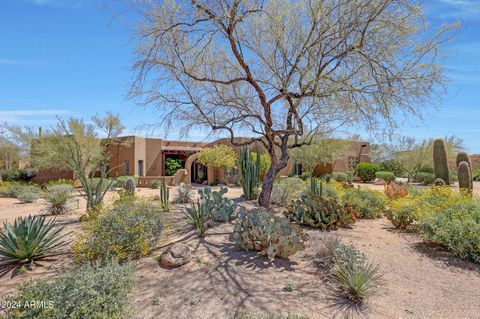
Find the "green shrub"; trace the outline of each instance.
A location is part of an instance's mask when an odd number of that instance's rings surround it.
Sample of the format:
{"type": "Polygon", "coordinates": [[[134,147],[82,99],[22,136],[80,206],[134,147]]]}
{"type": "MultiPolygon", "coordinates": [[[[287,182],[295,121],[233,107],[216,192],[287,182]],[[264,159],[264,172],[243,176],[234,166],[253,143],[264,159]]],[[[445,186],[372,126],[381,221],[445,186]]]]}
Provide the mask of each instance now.
{"type": "Polygon", "coordinates": [[[173,199],[173,203],[178,204],[182,204],[191,203],[192,199],[192,187],[183,183],[181,183],[179,187],[177,189],[177,193],[173,199]]]}
{"type": "Polygon", "coordinates": [[[377,179],[385,181],[387,183],[389,183],[395,181],[395,175],[393,172],[383,171],[379,171],[375,173],[375,176],[377,179]]]}
{"type": "Polygon", "coordinates": [[[307,189],[306,184],[301,178],[295,177],[288,177],[280,180],[276,180],[273,186],[271,196],[271,200],[272,204],[279,205],[286,205],[291,201],[301,196],[299,195],[307,189]]]}
{"type": "Polygon", "coordinates": [[[23,170],[13,169],[9,169],[11,170],[5,170],[1,172],[1,177],[2,181],[17,182],[27,181],[31,179],[32,176],[29,175],[27,171],[23,170]]]}
{"type": "Polygon", "coordinates": [[[56,220],[45,221],[45,216],[29,216],[16,218],[13,225],[3,222],[3,228],[0,232],[0,265],[24,263],[31,263],[36,260],[51,256],[58,253],[59,249],[67,243],[61,240],[67,235],[61,235],[62,227],[57,227],[56,220]]]}
{"type": "Polygon", "coordinates": [[[434,173],[424,172],[419,172],[415,174],[414,179],[415,181],[424,185],[432,185],[434,182],[436,178],[434,173]]]}
{"type": "Polygon", "coordinates": [[[463,200],[454,204],[435,214],[428,214],[422,219],[421,223],[424,234],[424,240],[444,245],[456,255],[464,258],[468,258],[477,263],[480,263],[480,203],[478,199],[468,199],[468,196],[464,196],[463,200]]]}
{"type": "Polygon", "coordinates": [[[356,171],[357,175],[363,182],[367,182],[372,181],[375,179],[375,173],[379,171],[380,171],[380,167],[376,164],[372,163],[358,163],[356,167],[356,171]]]}
{"type": "Polygon", "coordinates": [[[302,172],[300,176],[299,176],[302,180],[306,180],[312,176],[312,173],[310,172],[302,172]]]}
{"type": "Polygon", "coordinates": [[[48,188],[49,186],[56,185],[65,185],[63,184],[71,185],[73,188],[75,185],[75,181],[71,179],[67,179],[61,178],[62,179],[52,180],[44,184],[43,185],[44,188],[48,188]]]}
{"type": "Polygon", "coordinates": [[[114,202],[113,207],[107,211],[99,214],[98,218],[89,220],[86,225],[86,233],[80,236],[78,240],[74,243],[73,248],[77,262],[104,260],[113,257],[121,261],[125,260],[138,258],[146,256],[159,241],[163,227],[162,215],[160,213],[160,209],[150,201],[132,196],[125,196],[114,202]]]}
{"type": "Polygon", "coordinates": [[[405,229],[414,222],[418,220],[418,208],[419,204],[415,197],[411,195],[407,195],[407,196],[399,198],[391,203],[389,209],[386,213],[387,220],[390,220],[395,228],[405,229]]]}
{"type": "Polygon", "coordinates": [[[138,177],[136,176],[118,176],[116,179],[116,187],[123,188],[125,187],[125,183],[127,179],[131,178],[135,181],[135,185],[138,185],[138,177]]]}
{"type": "Polygon", "coordinates": [[[335,199],[328,199],[321,196],[307,196],[297,201],[289,207],[289,212],[285,214],[293,217],[293,219],[299,223],[307,225],[311,227],[325,229],[340,227],[346,225],[353,224],[358,216],[358,214],[353,207],[339,204],[335,199]]]}
{"type": "Polygon", "coordinates": [[[167,158],[165,161],[165,173],[167,176],[171,176],[175,175],[176,172],[183,167],[182,162],[181,160],[172,158],[167,158]]]}
{"type": "Polygon", "coordinates": [[[405,171],[404,170],[401,163],[397,160],[393,159],[394,160],[387,160],[380,163],[379,166],[381,171],[386,171],[393,172],[395,176],[400,177],[404,176],[405,171]]]}
{"type": "Polygon", "coordinates": [[[33,300],[46,302],[47,307],[23,307],[9,310],[8,318],[39,319],[117,319],[130,317],[132,305],[127,296],[132,292],[134,285],[134,263],[127,263],[120,265],[112,260],[102,265],[92,265],[85,264],[80,267],[72,269],[50,281],[41,281],[37,282],[29,281],[22,285],[17,295],[7,298],[7,300],[16,301],[23,305],[33,300]]]}
{"type": "Polygon", "coordinates": [[[38,185],[21,182],[0,182],[0,197],[7,198],[17,198],[18,195],[24,192],[33,192],[38,193],[41,189],[37,186],[38,185]]]}
{"type": "Polygon", "coordinates": [[[333,172],[333,174],[332,175],[334,180],[338,182],[343,183],[348,181],[348,177],[347,173],[341,172],[333,172]]]}
{"type": "Polygon", "coordinates": [[[159,180],[153,180],[151,184],[151,188],[154,189],[158,189],[160,187],[161,181],[159,180]]]}
{"type": "Polygon", "coordinates": [[[232,239],[240,249],[256,251],[273,260],[275,257],[286,258],[305,248],[304,243],[307,237],[299,226],[290,223],[288,218],[283,218],[269,214],[266,210],[260,209],[245,210],[242,207],[239,214],[239,220],[235,227],[232,235],[232,239]]]}
{"type": "Polygon", "coordinates": [[[42,198],[46,201],[47,207],[46,205],[45,211],[49,214],[53,215],[57,215],[66,214],[70,209],[70,204],[73,198],[71,192],[73,188],[69,185],[53,185],[46,190],[42,195],[42,198]]]}
{"type": "Polygon", "coordinates": [[[382,192],[365,188],[350,188],[346,189],[344,194],[341,198],[341,200],[344,204],[352,206],[356,208],[359,212],[361,218],[374,218],[381,217],[383,213],[387,207],[387,200],[386,196],[382,192]]]}
{"type": "Polygon", "coordinates": [[[39,198],[39,194],[35,192],[33,192],[25,191],[18,195],[17,198],[21,203],[33,203],[39,198]]]}

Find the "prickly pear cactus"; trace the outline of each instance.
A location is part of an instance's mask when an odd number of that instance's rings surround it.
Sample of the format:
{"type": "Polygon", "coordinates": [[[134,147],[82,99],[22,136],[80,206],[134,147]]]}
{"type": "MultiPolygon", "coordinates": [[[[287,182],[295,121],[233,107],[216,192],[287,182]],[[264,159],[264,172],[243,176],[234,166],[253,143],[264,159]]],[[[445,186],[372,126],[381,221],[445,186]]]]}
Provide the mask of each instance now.
{"type": "Polygon", "coordinates": [[[134,193],[136,188],[135,181],[133,178],[130,178],[125,181],[124,189],[128,192],[131,193],[134,193]]]}
{"type": "Polygon", "coordinates": [[[232,239],[238,247],[248,250],[258,251],[263,255],[271,259],[277,257],[286,258],[305,248],[304,243],[307,237],[299,226],[291,223],[288,218],[275,216],[262,209],[258,209],[246,210],[242,208],[239,214],[239,222],[235,225],[234,232],[232,235],[232,239]]]}
{"type": "Polygon", "coordinates": [[[341,205],[334,199],[328,199],[321,196],[306,196],[299,200],[295,201],[289,208],[289,211],[285,214],[289,216],[299,223],[307,225],[314,228],[326,229],[339,227],[354,223],[359,214],[352,206],[346,205],[341,205]]]}
{"type": "Polygon", "coordinates": [[[206,203],[208,207],[211,207],[211,218],[216,221],[227,222],[231,220],[234,216],[236,209],[236,204],[235,202],[224,197],[228,190],[226,187],[221,187],[219,191],[212,191],[210,187],[206,187],[205,189],[199,191],[201,201],[206,203]]]}

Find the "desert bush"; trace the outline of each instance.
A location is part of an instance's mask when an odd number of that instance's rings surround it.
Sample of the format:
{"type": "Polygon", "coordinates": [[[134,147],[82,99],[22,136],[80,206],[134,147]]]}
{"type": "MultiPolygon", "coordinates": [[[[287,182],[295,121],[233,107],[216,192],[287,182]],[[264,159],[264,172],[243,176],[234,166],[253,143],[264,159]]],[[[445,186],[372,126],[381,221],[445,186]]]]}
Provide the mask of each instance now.
{"type": "Polygon", "coordinates": [[[480,203],[478,199],[471,199],[467,196],[463,196],[463,200],[453,204],[445,209],[437,212],[436,214],[426,214],[421,223],[424,234],[424,239],[429,242],[437,243],[445,246],[457,256],[470,259],[476,263],[480,263],[480,203]]]}
{"type": "Polygon", "coordinates": [[[246,210],[242,208],[239,214],[239,220],[235,227],[232,235],[232,239],[240,249],[257,251],[271,259],[276,257],[287,258],[299,251],[304,250],[304,242],[307,238],[302,229],[297,225],[290,223],[288,218],[271,215],[265,209],[258,209],[246,210]]]}
{"type": "Polygon", "coordinates": [[[299,176],[302,180],[306,180],[310,178],[312,175],[312,173],[310,172],[302,172],[300,176],[299,176]]]}
{"type": "Polygon", "coordinates": [[[387,183],[389,183],[395,181],[395,175],[393,172],[385,171],[379,171],[375,173],[375,177],[380,180],[382,180],[387,183]]]}
{"type": "Polygon", "coordinates": [[[379,166],[381,171],[386,171],[393,172],[395,176],[400,177],[404,176],[405,171],[401,163],[397,160],[393,159],[394,160],[387,160],[380,163],[379,166]]]}
{"type": "Polygon", "coordinates": [[[71,179],[67,179],[61,178],[62,179],[53,180],[49,181],[41,186],[45,187],[43,188],[48,188],[49,186],[56,185],[65,185],[63,184],[71,185],[73,188],[75,184],[75,181],[71,179]]]}
{"type": "Polygon", "coordinates": [[[409,192],[407,186],[400,184],[393,183],[389,183],[384,185],[384,192],[385,194],[389,200],[395,200],[399,198],[403,197],[409,194],[409,192]]]}
{"type": "Polygon", "coordinates": [[[48,214],[55,215],[59,215],[67,213],[70,209],[70,204],[73,198],[71,192],[73,188],[69,185],[53,185],[42,194],[42,198],[46,201],[47,206],[46,206],[45,210],[48,214]]]}
{"type": "Polygon", "coordinates": [[[9,310],[7,318],[40,319],[62,319],[66,318],[75,319],[113,319],[128,318],[132,313],[132,305],[128,297],[134,286],[134,263],[127,263],[120,265],[114,261],[109,261],[102,265],[93,265],[86,264],[68,271],[50,281],[27,282],[21,286],[17,294],[6,299],[18,302],[22,305],[30,303],[33,299],[46,302],[47,307],[21,307],[9,310]]]}
{"type": "Polygon", "coordinates": [[[181,183],[179,187],[177,189],[177,193],[172,201],[176,204],[182,204],[191,203],[192,199],[192,187],[183,183],[181,183]]]}
{"type": "Polygon", "coordinates": [[[323,265],[332,266],[336,250],[341,243],[341,242],[338,236],[327,233],[323,233],[320,238],[319,242],[315,245],[316,249],[315,253],[315,257],[319,258],[323,265]]]}
{"type": "Polygon", "coordinates": [[[160,187],[161,181],[159,180],[153,180],[151,184],[151,188],[154,189],[158,189],[160,187]]]}
{"type": "Polygon", "coordinates": [[[348,181],[348,177],[347,173],[341,172],[333,172],[332,176],[334,180],[338,182],[343,183],[348,181]]]}
{"type": "Polygon", "coordinates": [[[33,192],[37,193],[41,190],[40,189],[37,185],[28,183],[20,182],[0,182],[0,197],[7,198],[17,198],[18,195],[24,192],[33,192]]]}
{"type": "Polygon", "coordinates": [[[390,220],[395,228],[405,229],[414,222],[418,220],[418,203],[414,196],[409,195],[398,199],[391,202],[389,209],[386,213],[387,220],[390,220]]]}
{"type": "Polygon", "coordinates": [[[287,205],[290,201],[295,199],[300,196],[301,193],[307,189],[306,184],[301,178],[295,177],[290,177],[282,179],[275,181],[273,186],[271,196],[271,200],[272,204],[279,205],[287,205]]]}
{"type": "Polygon", "coordinates": [[[25,191],[17,195],[17,199],[22,203],[26,204],[27,203],[33,203],[39,198],[39,194],[35,192],[25,191]]]}
{"type": "Polygon", "coordinates": [[[122,261],[129,259],[141,258],[147,255],[150,251],[158,242],[162,233],[163,225],[162,216],[158,207],[150,201],[132,196],[126,196],[115,201],[112,208],[99,214],[98,218],[87,221],[86,226],[86,233],[80,236],[73,246],[73,250],[76,256],[76,262],[91,261],[93,262],[107,259],[112,257],[122,261]]]}
{"type": "Polygon", "coordinates": [[[136,176],[118,176],[116,179],[116,187],[123,188],[125,187],[125,183],[127,179],[131,178],[135,181],[135,185],[139,184],[138,183],[138,177],[136,176]]]}
{"type": "Polygon", "coordinates": [[[419,172],[415,174],[414,179],[415,181],[424,185],[429,185],[433,184],[436,178],[434,173],[424,172],[419,172]]]}
{"type": "Polygon", "coordinates": [[[13,226],[4,221],[2,230],[0,232],[0,265],[24,263],[31,263],[36,260],[57,254],[60,248],[66,244],[62,239],[67,235],[61,235],[62,227],[57,227],[56,220],[51,220],[47,222],[43,216],[16,217],[13,226]]]}
{"type": "Polygon", "coordinates": [[[24,170],[12,169],[8,170],[5,170],[1,172],[1,180],[3,181],[16,182],[24,182],[30,180],[32,176],[29,176],[28,172],[24,170]]]}
{"type": "Polygon", "coordinates": [[[320,196],[306,196],[299,200],[298,200],[290,206],[287,215],[292,217],[296,222],[316,228],[326,229],[340,227],[353,224],[358,216],[358,212],[351,206],[341,204],[334,199],[330,199],[320,196]]]}
{"type": "Polygon", "coordinates": [[[384,193],[378,191],[365,188],[348,188],[345,192],[341,199],[344,204],[352,206],[356,208],[359,212],[361,218],[376,218],[381,216],[386,209],[387,205],[387,199],[384,193]]]}
{"type": "Polygon", "coordinates": [[[356,167],[356,170],[357,176],[364,182],[374,181],[375,177],[376,172],[380,171],[380,167],[376,164],[372,163],[358,163],[356,167]]]}

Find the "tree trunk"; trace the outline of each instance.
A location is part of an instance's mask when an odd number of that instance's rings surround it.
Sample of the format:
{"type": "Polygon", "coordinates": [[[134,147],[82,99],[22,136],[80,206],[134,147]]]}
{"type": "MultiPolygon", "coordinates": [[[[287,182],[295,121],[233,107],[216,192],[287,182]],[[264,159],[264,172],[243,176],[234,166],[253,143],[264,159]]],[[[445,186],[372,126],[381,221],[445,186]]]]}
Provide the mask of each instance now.
{"type": "Polygon", "coordinates": [[[275,152],[269,152],[270,157],[272,165],[271,166],[265,175],[264,180],[262,184],[262,189],[259,195],[258,202],[261,207],[269,208],[270,204],[271,197],[271,193],[273,186],[274,181],[277,175],[281,170],[287,166],[289,157],[288,150],[286,143],[282,146],[281,150],[282,152],[280,157],[281,158],[277,160],[275,152]]]}

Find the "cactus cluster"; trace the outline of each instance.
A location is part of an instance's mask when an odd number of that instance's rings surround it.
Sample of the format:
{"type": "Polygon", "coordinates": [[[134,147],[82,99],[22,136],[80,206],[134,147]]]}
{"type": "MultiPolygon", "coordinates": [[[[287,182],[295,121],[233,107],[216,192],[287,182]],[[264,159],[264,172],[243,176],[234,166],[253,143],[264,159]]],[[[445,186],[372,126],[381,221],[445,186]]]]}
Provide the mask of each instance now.
{"type": "Polygon", "coordinates": [[[310,178],[310,191],[313,196],[323,196],[323,184],[321,180],[320,182],[320,186],[318,186],[317,179],[313,174],[310,178]]]}
{"type": "Polygon", "coordinates": [[[166,184],[164,179],[160,183],[160,198],[161,206],[163,211],[169,211],[169,189],[166,184]]]}
{"type": "Polygon", "coordinates": [[[258,187],[260,180],[260,156],[256,156],[256,160],[254,161],[250,151],[248,148],[245,147],[240,150],[239,162],[240,180],[243,190],[244,195],[247,200],[251,200],[255,199],[258,195],[258,187]]]}
{"type": "Polygon", "coordinates": [[[433,157],[434,169],[435,177],[441,179],[448,185],[450,185],[450,177],[448,157],[446,145],[444,140],[440,138],[434,140],[433,147],[433,157]]]}
{"type": "Polygon", "coordinates": [[[359,212],[356,209],[349,205],[342,205],[334,199],[328,199],[319,195],[315,196],[305,196],[300,200],[294,201],[285,214],[292,217],[296,222],[307,225],[314,228],[327,229],[353,224],[359,216],[359,212]]]}
{"type": "Polygon", "coordinates": [[[212,191],[210,187],[206,187],[205,189],[199,190],[200,200],[208,204],[207,206],[211,211],[211,219],[217,221],[226,222],[230,221],[233,217],[236,209],[236,203],[232,200],[230,200],[224,196],[228,191],[226,187],[221,187],[219,191],[212,191]]]}
{"type": "Polygon", "coordinates": [[[261,209],[246,210],[242,208],[239,214],[239,221],[235,226],[232,239],[238,247],[248,250],[257,251],[271,259],[276,257],[287,258],[297,252],[305,249],[304,243],[307,237],[299,226],[291,223],[288,218],[271,215],[268,211],[261,209]]]}
{"type": "Polygon", "coordinates": [[[468,190],[469,192],[473,191],[473,179],[472,164],[468,153],[464,152],[460,152],[457,154],[456,161],[457,169],[458,173],[459,187],[462,189],[468,190]]]}
{"type": "Polygon", "coordinates": [[[125,182],[124,187],[125,191],[127,191],[129,193],[134,193],[136,188],[136,183],[134,179],[132,178],[128,178],[125,182]]]}

